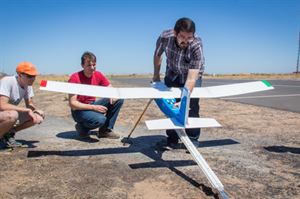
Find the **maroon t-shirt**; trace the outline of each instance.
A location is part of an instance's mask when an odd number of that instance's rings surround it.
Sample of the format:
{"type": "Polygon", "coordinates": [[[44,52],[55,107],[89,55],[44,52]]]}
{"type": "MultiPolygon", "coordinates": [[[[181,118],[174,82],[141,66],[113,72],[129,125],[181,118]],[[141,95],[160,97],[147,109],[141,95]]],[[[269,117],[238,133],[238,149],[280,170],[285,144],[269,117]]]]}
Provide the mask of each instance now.
{"type": "MultiPolygon", "coordinates": [[[[89,78],[84,75],[83,71],[78,71],[80,72],[73,73],[70,77],[68,81],[70,83],[75,83],[92,85],[107,86],[110,84],[108,80],[101,72],[97,71],[96,70],[90,78],[89,78]]],[[[96,97],[88,96],[77,95],[77,100],[82,103],[88,104],[95,101],[96,99],[96,97]]]]}

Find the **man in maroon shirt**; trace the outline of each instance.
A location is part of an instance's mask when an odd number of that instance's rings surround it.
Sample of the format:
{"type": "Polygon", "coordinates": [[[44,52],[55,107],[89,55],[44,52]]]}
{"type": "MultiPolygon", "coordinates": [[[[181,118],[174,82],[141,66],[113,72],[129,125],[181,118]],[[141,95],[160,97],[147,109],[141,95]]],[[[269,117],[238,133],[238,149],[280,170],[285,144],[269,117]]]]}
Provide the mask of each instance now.
{"type": "MultiPolygon", "coordinates": [[[[97,135],[98,138],[106,138],[117,139],[120,137],[117,133],[113,132],[113,128],[117,118],[118,114],[123,103],[123,100],[118,100],[112,99],[102,98],[97,101],[95,97],[69,94],[69,105],[71,109],[72,116],[76,122],[75,128],[81,138],[89,138],[89,131],[93,129],[99,128],[97,135]]],[[[111,86],[111,85],[107,78],[100,72],[96,70],[96,57],[93,53],[89,52],[85,52],[81,58],[81,65],[83,70],[72,74],[69,80],[70,83],[75,83],[92,85],[107,86],[111,86]]]]}

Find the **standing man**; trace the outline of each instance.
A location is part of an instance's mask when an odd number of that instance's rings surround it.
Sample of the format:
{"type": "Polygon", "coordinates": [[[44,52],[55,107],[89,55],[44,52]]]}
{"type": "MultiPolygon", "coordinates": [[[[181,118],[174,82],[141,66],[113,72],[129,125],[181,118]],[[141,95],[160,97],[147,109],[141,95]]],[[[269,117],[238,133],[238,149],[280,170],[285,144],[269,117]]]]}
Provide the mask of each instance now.
{"type": "MultiPolygon", "coordinates": [[[[160,81],[160,71],[162,59],[162,55],[165,51],[167,66],[164,81],[167,87],[182,87],[186,86],[191,93],[195,86],[201,87],[202,77],[204,70],[204,61],[202,43],[201,39],[195,33],[196,29],[195,24],[190,18],[180,18],[176,23],[174,29],[164,31],[159,37],[156,43],[156,47],[154,55],[154,70],[153,81],[160,81]]],[[[199,117],[199,98],[191,98],[189,116],[192,117],[199,117]]],[[[167,130],[167,145],[174,148],[178,143],[179,139],[175,130],[167,130]]],[[[200,128],[196,129],[187,129],[186,132],[189,137],[192,141],[197,141],[200,135],[200,128]]]]}
{"type": "MultiPolygon", "coordinates": [[[[75,126],[77,132],[80,138],[89,138],[89,131],[96,128],[99,128],[97,135],[98,138],[106,138],[117,139],[120,137],[117,133],[113,132],[113,130],[118,114],[123,103],[123,100],[119,100],[103,98],[96,101],[95,97],[70,94],[69,97],[69,104],[71,108],[72,118],[77,122],[75,126]]],[[[107,86],[111,86],[107,78],[100,72],[96,70],[96,57],[93,53],[89,52],[85,52],[81,58],[81,65],[83,70],[72,74],[69,80],[70,83],[75,83],[92,85],[107,86]]]]}
{"type": "Polygon", "coordinates": [[[44,118],[44,114],[42,110],[37,110],[33,103],[32,99],[34,95],[32,85],[35,80],[37,74],[37,70],[33,64],[29,62],[23,62],[18,65],[16,69],[17,75],[15,76],[9,76],[3,77],[0,81],[0,148],[4,149],[8,147],[19,147],[23,145],[21,143],[16,141],[14,137],[16,132],[32,126],[36,124],[40,124],[44,118]],[[19,107],[18,105],[24,97],[26,107],[19,107]]]}

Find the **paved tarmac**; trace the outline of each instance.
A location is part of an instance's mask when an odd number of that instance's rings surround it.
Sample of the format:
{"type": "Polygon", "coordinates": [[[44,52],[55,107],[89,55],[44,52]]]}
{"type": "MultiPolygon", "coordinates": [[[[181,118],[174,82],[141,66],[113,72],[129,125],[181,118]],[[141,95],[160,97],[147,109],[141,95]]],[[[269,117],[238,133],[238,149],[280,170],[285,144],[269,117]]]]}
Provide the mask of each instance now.
{"type": "MultiPolygon", "coordinates": [[[[274,89],[272,90],[261,92],[247,94],[241,95],[222,98],[223,99],[241,103],[251,104],[253,105],[266,107],[273,108],[280,110],[282,110],[300,113],[300,81],[292,80],[270,80],[269,82],[273,85],[274,89]]],[[[238,83],[250,81],[254,80],[221,80],[209,79],[203,81],[203,86],[213,86],[225,84],[238,83]]]]}
{"type": "MultiPolygon", "coordinates": [[[[242,95],[227,97],[221,99],[242,103],[249,104],[266,107],[293,112],[300,113],[300,81],[294,80],[267,80],[272,84],[275,89],[273,90],[242,95]]],[[[215,79],[203,79],[203,86],[213,86],[229,84],[246,82],[253,81],[257,80],[237,80],[215,79]]],[[[149,86],[151,79],[149,78],[131,78],[133,79],[125,78],[112,78],[125,84],[140,86],[149,86]]]]}

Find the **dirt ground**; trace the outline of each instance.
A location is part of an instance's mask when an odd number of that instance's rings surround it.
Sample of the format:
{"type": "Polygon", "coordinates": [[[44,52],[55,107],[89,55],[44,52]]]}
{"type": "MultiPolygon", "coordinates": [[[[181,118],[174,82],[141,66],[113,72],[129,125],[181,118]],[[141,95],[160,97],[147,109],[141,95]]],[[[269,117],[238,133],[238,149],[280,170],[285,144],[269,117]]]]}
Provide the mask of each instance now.
{"type": "MultiPolygon", "coordinates": [[[[71,118],[67,102],[67,95],[37,90],[38,84],[35,84],[35,104],[46,112],[47,116],[45,122],[39,126],[34,127],[18,134],[17,138],[28,147],[12,150],[0,151],[0,198],[127,198],[131,199],[174,198],[180,199],[201,198],[219,198],[218,193],[212,187],[192,158],[184,149],[177,149],[166,151],[155,151],[155,143],[166,136],[164,132],[154,131],[146,131],[144,120],[164,117],[157,107],[152,103],[133,134],[132,139],[133,144],[124,146],[119,140],[97,139],[92,131],[92,140],[86,142],[78,139],[74,129],[74,123],[71,118]]],[[[207,129],[202,129],[199,150],[223,184],[230,198],[300,198],[300,114],[215,99],[209,99],[200,101],[202,117],[209,117],[214,118],[221,124],[223,128],[207,129]]],[[[126,137],[148,100],[126,100],[116,123],[116,129],[122,136],[126,137]]],[[[112,81],[114,86],[130,86],[120,82],[112,81]]],[[[48,79],[65,80],[67,76],[61,77],[48,77],[48,79]]]]}

